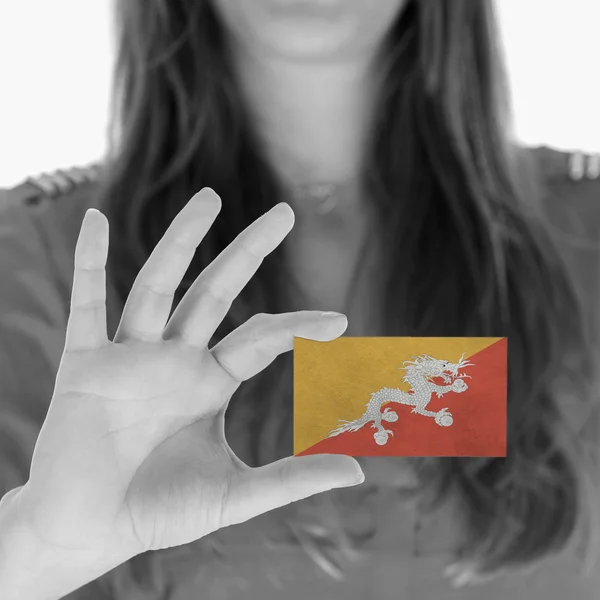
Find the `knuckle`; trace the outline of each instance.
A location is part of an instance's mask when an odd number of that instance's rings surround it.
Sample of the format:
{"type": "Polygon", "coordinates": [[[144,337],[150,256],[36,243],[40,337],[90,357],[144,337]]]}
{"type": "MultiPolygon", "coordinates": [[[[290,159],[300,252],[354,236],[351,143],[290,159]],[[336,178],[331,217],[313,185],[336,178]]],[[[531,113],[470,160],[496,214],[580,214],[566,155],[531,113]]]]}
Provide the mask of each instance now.
{"type": "Polygon", "coordinates": [[[262,215],[239,234],[236,240],[236,245],[238,250],[240,249],[252,255],[261,260],[264,258],[264,253],[261,252],[261,247],[264,243],[265,237],[268,237],[268,230],[265,228],[263,219],[265,215],[262,215]]]}
{"type": "Polygon", "coordinates": [[[172,293],[170,290],[164,289],[160,289],[156,284],[146,280],[141,279],[139,283],[140,288],[153,294],[159,296],[167,297],[171,297],[172,293]]]}
{"type": "Polygon", "coordinates": [[[255,313],[247,322],[248,333],[252,344],[259,347],[264,347],[267,351],[271,348],[270,340],[273,336],[273,332],[276,325],[278,315],[275,315],[267,313],[255,313]]]}
{"type": "Polygon", "coordinates": [[[254,342],[259,342],[264,346],[270,349],[276,346],[280,346],[282,341],[292,339],[294,335],[293,326],[293,317],[288,313],[279,314],[261,313],[258,313],[249,319],[252,326],[250,331],[254,342]]]}
{"type": "Polygon", "coordinates": [[[131,337],[140,342],[145,343],[152,343],[156,341],[156,336],[151,333],[140,329],[131,324],[127,324],[126,330],[127,332],[127,336],[131,337]]]}
{"type": "Polygon", "coordinates": [[[166,239],[171,247],[171,251],[177,251],[187,258],[190,254],[195,252],[197,245],[196,241],[191,234],[188,234],[184,231],[178,230],[175,234],[175,232],[166,239]]]}
{"type": "Polygon", "coordinates": [[[171,251],[174,249],[180,250],[187,255],[191,252],[195,252],[197,245],[195,233],[195,220],[193,216],[182,211],[174,218],[171,224],[167,229],[159,243],[158,249],[171,251]]]}
{"type": "Polygon", "coordinates": [[[245,253],[258,261],[262,261],[264,257],[259,251],[252,246],[252,243],[246,240],[240,242],[240,247],[245,253]]]}
{"type": "Polygon", "coordinates": [[[76,261],[75,267],[77,271],[84,273],[90,273],[95,274],[104,272],[105,270],[104,266],[92,265],[85,264],[85,261],[80,260],[76,261]]]}
{"type": "Polygon", "coordinates": [[[82,301],[74,303],[72,309],[82,311],[95,310],[99,310],[105,308],[105,303],[103,299],[90,299],[92,300],[82,301]]]}
{"type": "Polygon", "coordinates": [[[213,281],[205,281],[201,286],[200,295],[205,294],[207,295],[218,304],[222,304],[229,305],[232,301],[231,293],[228,289],[223,286],[217,284],[213,281]]]}

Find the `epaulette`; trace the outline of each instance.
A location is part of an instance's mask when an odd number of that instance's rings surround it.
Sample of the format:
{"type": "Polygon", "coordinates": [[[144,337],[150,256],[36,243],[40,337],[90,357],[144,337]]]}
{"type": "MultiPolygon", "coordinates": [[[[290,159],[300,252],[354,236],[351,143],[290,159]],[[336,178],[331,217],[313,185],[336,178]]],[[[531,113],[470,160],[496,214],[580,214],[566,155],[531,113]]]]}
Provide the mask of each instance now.
{"type": "Polygon", "coordinates": [[[0,190],[0,200],[5,198],[11,202],[22,203],[28,205],[36,205],[45,199],[53,199],[66,194],[80,186],[98,181],[102,166],[99,162],[82,167],[74,167],[67,169],[62,169],[51,172],[29,177],[13,188],[0,190]]]}
{"type": "Polygon", "coordinates": [[[566,180],[575,181],[600,179],[600,153],[591,153],[578,150],[572,151],[568,151],[556,149],[546,146],[531,147],[531,149],[541,169],[542,175],[549,180],[566,180]]]}
{"type": "MultiPolygon", "coordinates": [[[[102,163],[93,163],[87,166],[56,170],[52,172],[29,177],[24,181],[11,189],[0,189],[0,200],[8,197],[12,201],[29,205],[39,204],[44,198],[52,199],[68,193],[75,188],[85,184],[97,182],[101,172],[102,163]]],[[[566,180],[575,181],[600,179],[600,153],[587,153],[579,150],[571,151],[560,150],[544,146],[526,148],[532,152],[544,178],[548,180],[566,180]]]]}

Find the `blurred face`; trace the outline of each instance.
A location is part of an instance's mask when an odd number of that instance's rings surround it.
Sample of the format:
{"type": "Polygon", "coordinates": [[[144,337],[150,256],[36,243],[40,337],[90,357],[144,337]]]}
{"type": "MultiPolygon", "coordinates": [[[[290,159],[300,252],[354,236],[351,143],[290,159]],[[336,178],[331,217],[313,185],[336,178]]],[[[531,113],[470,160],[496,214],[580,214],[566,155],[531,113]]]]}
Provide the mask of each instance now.
{"type": "Polygon", "coordinates": [[[298,60],[340,60],[363,56],[376,49],[408,0],[211,0],[213,5],[225,28],[239,45],[252,52],[256,51],[276,57],[298,60]]]}

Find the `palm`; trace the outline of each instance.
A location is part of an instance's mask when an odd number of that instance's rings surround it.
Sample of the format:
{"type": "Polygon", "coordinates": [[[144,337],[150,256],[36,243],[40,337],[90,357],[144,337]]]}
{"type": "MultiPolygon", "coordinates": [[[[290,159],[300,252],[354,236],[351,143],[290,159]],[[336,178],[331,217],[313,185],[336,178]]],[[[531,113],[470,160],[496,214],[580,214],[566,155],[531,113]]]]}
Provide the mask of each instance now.
{"type": "MultiPolygon", "coordinates": [[[[209,516],[211,531],[220,525],[217,518],[213,519],[209,505],[203,507],[201,498],[212,498],[219,508],[228,475],[234,467],[243,465],[229,449],[220,426],[224,406],[239,384],[228,375],[207,350],[190,349],[176,342],[166,342],[162,344],[113,344],[93,353],[64,355],[57,381],[69,380],[69,393],[54,397],[46,420],[50,423],[60,421],[72,437],[54,439],[52,427],[42,431],[36,447],[35,477],[49,479],[44,487],[47,502],[52,500],[52,489],[65,510],[61,480],[52,477],[57,468],[70,473],[79,488],[78,499],[89,488],[89,480],[94,479],[94,496],[86,499],[90,514],[81,515],[82,524],[110,522],[117,516],[125,526],[130,518],[132,543],[143,544],[143,550],[173,545],[170,540],[153,539],[161,522],[163,531],[171,531],[177,541],[183,532],[168,524],[172,515],[191,514],[189,503],[195,503],[194,513],[209,516]],[[94,457],[92,465],[77,452],[64,452],[70,447],[79,448],[83,436],[89,455],[94,457]],[[211,389],[211,396],[202,395],[200,390],[211,389]],[[207,469],[198,464],[199,460],[206,462],[207,469]],[[195,461],[194,469],[189,468],[193,456],[195,461]],[[97,382],[105,382],[99,390],[97,382]]],[[[185,523],[185,535],[200,531],[194,523],[185,523]]],[[[60,536],[60,543],[67,546],[76,541],[60,536]]]]}
{"type": "Polygon", "coordinates": [[[122,395],[127,391],[129,396],[120,406],[108,400],[107,413],[112,424],[110,436],[120,462],[118,471],[127,474],[128,485],[120,511],[120,518],[130,522],[133,535],[143,549],[157,549],[188,543],[207,533],[225,525],[225,506],[230,482],[236,470],[246,467],[233,453],[226,442],[223,429],[224,407],[239,386],[206,349],[202,350],[186,347],[176,342],[166,342],[161,346],[141,344],[134,348],[116,347],[114,387],[122,395]],[[128,391],[127,384],[134,378],[144,382],[144,398],[140,398],[140,387],[128,391]],[[213,392],[209,397],[199,391],[207,388],[213,392]],[[184,521],[180,515],[190,515],[184,521]],[[198,414],[201,406],[204,414],[198,414]]]}
{"type": "Polygon", "coordinates": [[[132,534],[142,550],[165,548],[187,543],[229,524],[227,515],[230,496],[230,484],[237,469],[245,467],[230,450],[221,431],[218,419],[198,421],[182,428],[154,449],[136,471],[125,494],[119,516],[125,523],[130,525],[132,534]]]}
{"type": "Polygon", "coordinates": [[[269,212],[239,235],[195,281],[169,319],[174,293],[189,265],[196,246],[216,216],[221,203],[214,194],[200,194],[177,216],[138,275],[128,299],[113,343],[107,340],[104,269],[108,248],[107,222],[93,216],[88,234],[80,234],[76,250],[74,282],[66,343],[51,404],[35,448],[30,477],[19,500],[39,538],[55,546],[81,550],[93,548],[121,548],[124,556],[190,542],[223,526],[243,521],[282,505],[356,479],[356,460],[339,456],[290,457],[253,470],[239,460],[230,449],[224,436],[224,414],[229,400],[241,382],[259,373],[282,352],[292,349],[294,335],[325,342],[339,336],[347,324],[343,318],[325,319],[318,312],[302,311],[277,315],[256,314],[209,350],[207,344],[238,293],[260,265],[262,258],[279,244],[292,226],[289,207],[269,212]]]}
{"type": "Polygon", "coordinates": [[[99,406],[104,414],[104,419],[102,435],[118,436],[119,432],[135,430],[135,443],[139,449],[140,444],[149,451],[174,432],[173,426],[179,428],[203,417],[212,416],[223,407],[240,384],[229,375],[206,348],[194,348],[175,341],[168,341],[157,344],[138,342],[123,344],[112,344],[91,354],[67,356],[62,361],[58,376],[59,384],[63,377],[69,381],[69,387],[76,395],[100,398],[99,406]],[[210,389],[210,394],[202,393],[204,389],[210,389]]]}

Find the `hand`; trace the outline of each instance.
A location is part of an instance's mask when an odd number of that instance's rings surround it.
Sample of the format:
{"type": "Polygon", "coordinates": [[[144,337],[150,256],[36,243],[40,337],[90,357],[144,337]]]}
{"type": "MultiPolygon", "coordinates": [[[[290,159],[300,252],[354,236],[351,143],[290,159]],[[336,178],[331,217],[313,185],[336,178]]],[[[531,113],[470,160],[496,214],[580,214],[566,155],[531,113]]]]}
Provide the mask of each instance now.
{"type": "Polygon", "coordinates": [[[216,530],[325,490],[360,483],[364,477],[355,459],[341,455],[293,456],[259,468],[250,468],[234,455],[224,437],[224,414],[230,398],[239,385],[268,366],[280,354],[293,348],[294,335],[325,342],[337,338],[348,327],[345,316],[327,317],[316,311],[256,315],[209,350],[206,346],[235,299],[268,254],[278,246],[293,227],[294,215],[288,204],[280,203],[244,230],[197,278],[169,320],[174,295],[198,247],[220,211],[220,198],[208,188],[195,195],[173,221],[137,277],[128,298],[113,343],[106,338],[105,268],[108,250],[108,221],[97,209],[86,212],[76,247],[74,279],[65,345],[49,410],[35,446],[29,480],[19,493],[19,506],[32,532],[48,546],[122,557],[122,562],[139,553],[189,543],[216,530]]]}

